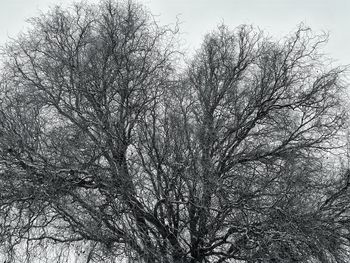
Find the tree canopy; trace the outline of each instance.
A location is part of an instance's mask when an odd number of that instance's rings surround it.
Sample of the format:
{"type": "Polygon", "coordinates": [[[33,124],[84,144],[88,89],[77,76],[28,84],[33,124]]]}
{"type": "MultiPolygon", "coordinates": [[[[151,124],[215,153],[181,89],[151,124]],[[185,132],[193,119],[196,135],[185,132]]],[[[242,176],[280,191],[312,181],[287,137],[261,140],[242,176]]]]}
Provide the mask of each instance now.
{"type": "Polygon", "coordinates": [[[66,262],[75,258],[84,262],[136,262],[154,263],[245,262],[349,262],[350,243],[350,175],[346,145],[347,112],[344,106],[345,68],[331,66],[322,53],[322,45],[327,42],[327,36],[314,34],[311,30],[303,26],[281,40],[276,40],[251,26],[244,25],[232,29],[223,25],[205,36],[201,47],[185,63],[178,46],[178,27],[160,26],[146,8],[135,2],[109,0],[96,5],[76,4],[67,9],[59,7],[30,20],[32,27],[2,48],[0,82],[0,247],[5,262],[66,262]]]}

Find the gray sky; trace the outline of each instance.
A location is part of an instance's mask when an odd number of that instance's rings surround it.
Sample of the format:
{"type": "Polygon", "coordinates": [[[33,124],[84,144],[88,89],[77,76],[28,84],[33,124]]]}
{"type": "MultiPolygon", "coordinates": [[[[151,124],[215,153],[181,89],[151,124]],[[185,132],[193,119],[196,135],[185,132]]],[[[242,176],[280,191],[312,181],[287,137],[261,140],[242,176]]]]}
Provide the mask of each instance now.
{"type": "MultiPolygon", "coordinates": [[[[177,15],[182,23],[181,28],[187,47],[191,50],[199,46],[205,33],[213,29],[221,22],[233,27],[243,24],[253,24],[273,36],[280,37],[294,30],[299,23],[303,22],[317,32],[322,30],[330,32],[330,39],[325,49],[329,57],[336,59],[337,64],[350,64],[350,29],[350,0],[345,0],[138,0],[146,5],[162,24],[175,23],[177,15]]],[[[26,27],[25,19],[37,15],[39,10],[44,10],[56,3],[70,4],[73,0],[0,0],[0,44],[4,43],[9,36],[14,36],[26,27]]],[[[87,0],[87,2],[95,2],[98,0],[87,0]]]]}

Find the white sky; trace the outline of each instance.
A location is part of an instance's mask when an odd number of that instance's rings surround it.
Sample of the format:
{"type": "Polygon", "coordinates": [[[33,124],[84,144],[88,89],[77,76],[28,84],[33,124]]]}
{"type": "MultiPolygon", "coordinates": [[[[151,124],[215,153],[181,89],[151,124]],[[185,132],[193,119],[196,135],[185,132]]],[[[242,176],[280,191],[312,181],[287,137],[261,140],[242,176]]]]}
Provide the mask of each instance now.
{"type": "MultiPolygon", "coordinates": [[[[138,0],[145,4],[158,19],[161,24],[175,23],[177,15],[182,23],[181,28],[187,46],[191,50],[199,46],[205,33],[215,28],[215,26],[222,22],[229,26],[235,27],[241,24],[253,24],[273,36],[280,37],[294,30],[299,23],[303,22],[317,32],[326,31],[330,32],[330,40],[325,50],[329,57],[336,59],[337,64],[350,64],[350,21],[350,0],[138,0]]],[[[5,43],[8,36],[14,36],[26,27],[25,19],[37,15],[39,10],[44,10],[56,3],[70,4],[73,0],[0,0],[0,44],[5,43]]],[[[97,2],[97,0],[85,0],[89,2],[97,2]]]]}

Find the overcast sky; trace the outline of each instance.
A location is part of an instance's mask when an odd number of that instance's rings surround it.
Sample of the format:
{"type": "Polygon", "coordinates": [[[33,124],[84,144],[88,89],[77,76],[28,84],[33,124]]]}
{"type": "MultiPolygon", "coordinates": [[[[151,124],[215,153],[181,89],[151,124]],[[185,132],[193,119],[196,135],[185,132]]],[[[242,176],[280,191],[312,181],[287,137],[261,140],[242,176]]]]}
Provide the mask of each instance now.
{"type": "MultiPolygon", "coordinates": [[[[163,24],[175,23],[177,15],[181,22],[181,30],[187,46],[190,50],[198,47],[205,33],[213,29],[221,22],[233,27],[243,24],[253,24],[273,36],[280,37],[296,29],[297,25],[302,22],[317,32],[326,31],[330,33],[330,39],[325,49],[329,57],[333,58],[340,64],[350,64],[350,0],[344,0],[139,0],[144,4],[158,17],[158,21],[163,24]]],[[[5,43],[8,36],[14,36],[20,31],[26,28],[25,19],[36,15],[39,10],[44,10],[57,3],[68,5],[73,0],[0,0],[0,44],[5,43]]],[[[97,0],[87,0],[87,2],[97,2],[97,0]]]]}

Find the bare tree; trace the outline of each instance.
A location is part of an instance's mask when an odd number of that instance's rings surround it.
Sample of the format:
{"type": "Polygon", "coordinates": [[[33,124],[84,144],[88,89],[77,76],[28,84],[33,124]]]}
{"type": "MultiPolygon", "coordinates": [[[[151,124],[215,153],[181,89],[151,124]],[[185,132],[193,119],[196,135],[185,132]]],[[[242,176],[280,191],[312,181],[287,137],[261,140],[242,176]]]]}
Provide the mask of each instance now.
{"type": "Polygon", "coordinates": [[[8,44],[3,53],[0,120],[1,169],[0,180],[0,245],[14,262],[18,253],[30,262],[43,256],[55,256],[58,263],[65,257],[78,257],[89,263],[120,259],[130,262],[268,262],[346,262],[349,258],[349,173],[346,166],[334,161],[333,153],[339,153],[342,141],[342,128],[346,117],[341,100],[344,84],[342,80],[343,68],[328,68],[318,49],[326,41],[326,37],[313,35],[309,29],[301,27],[292,35],[280,41],[273,41],[247,25],[231,31],[224,25],[205,37],[203,45],[181,74],[176,70],[176,29],[159,26],[145,9],[136,3],[107,1],[95,6],[78,4],[67,10],[58,7],[32,20],[33,28],[8,44]],[[77,245],[80,250],[74,255],[69,255],[71,245],[77,245]]]}

